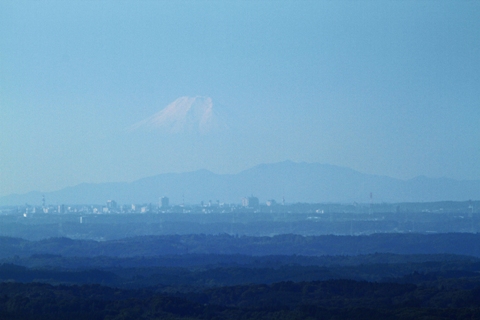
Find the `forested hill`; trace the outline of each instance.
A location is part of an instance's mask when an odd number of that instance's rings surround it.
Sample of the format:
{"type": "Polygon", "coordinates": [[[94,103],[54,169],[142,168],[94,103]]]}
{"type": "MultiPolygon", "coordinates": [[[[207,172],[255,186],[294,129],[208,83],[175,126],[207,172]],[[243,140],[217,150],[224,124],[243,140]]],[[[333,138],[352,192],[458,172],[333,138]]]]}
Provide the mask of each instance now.
{"type": "Polygon", "coordinates": [[[53,238],[36,241],[29,241],[16,238],[0,237],[0,258],[15,256],[23,257],[35,254],[52,254],[83,257],[94,256],[110,256],[121,257],[193,254],[238,254],[254,256],[259,255],[302,255],[309,256],[332,255],[354,255],[369,254],[377,252],[403,254],[456,254],[480,257],[480,234],[459,233],[449,234],[376,234],[365,236],[305,236],[289,234],[270,237],[238,237],[225,234],[217,235],[179,235],[147,236],[105,241],[81,240],[74,240],[67,238],[53,238]]]}
{"type": "Polygon", "coordinates": [[[480,314],[479,302],[480,282],[480,234],[453,234],[376,234],[368,236],[302,236],[290,234],[271,237],[242,237],[226,235],[190,235],[148,236],[106,241],[76,240],[65,238],[53,238],[36,241],[4,237],[0,238],[0,319],[244,319],[466,319],[478,319],[480,314]]]}
{"type": "Polygon", "coordinates": [[[246,285],[208,289],[198,293],[192,293],[172,295],[160,294],[145,290],[125,290],[97,285],[67,286],[55,286],[39,283],[0,283],[0,318],[5,319],[146,319],[315,319],[476,319],[480,316],[479,299],[480,289],[452,289],[441,287],[428,287],[411,284],[387,283],[372,283],[363,281],[341,280],[331,280],[320,282],[282,282],[270,285],[246,285]]]}

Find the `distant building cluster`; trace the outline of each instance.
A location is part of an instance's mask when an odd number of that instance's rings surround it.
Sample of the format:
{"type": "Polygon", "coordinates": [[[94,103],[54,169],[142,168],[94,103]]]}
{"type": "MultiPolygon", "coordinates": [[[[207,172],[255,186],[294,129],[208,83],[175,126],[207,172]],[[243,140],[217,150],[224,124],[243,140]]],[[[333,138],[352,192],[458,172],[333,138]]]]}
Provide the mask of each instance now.
{"type": "Polygon", "coordinates": [[[150,203],[144,204],[118,204],[116,200],[110,199],[106,201],[105,205],[47,205],[43,196],[41,206],[33,206],[26,204],[22,209],[18,209],[25,215],[43,213],[45,214],[50,213],[62,214],[73,213],[96,214],[112,214],[117,213],[121,214],[138,213],[174,213],[178,212],[185,213],[215,213],[241,211],[246,212],[259,212],[260,208],[265,207],[274,207],[278,205],[276,201],[272,199],[268,200],[265,204],[261,204],[259,198],[252,195],[251,196],[242,198],[240,204],[229,204],[223,203],[218,200],[215,201],[209,200],[207,202],[203,201],[196,205],[174,204],[170,204],[170,199],[166,196],[160,197],[157,204],[150,203]]]}
{"type": "Polygon", "coordinates": [[[313,213],[322,215],[333,212],[354,213],[364,213],[371,214],[381,212],[393,212],[398,213],[419,212],[432,213],[457,212],[471,216],[476,212],[480,206],[477,202],[472,201],[455,203],[447,206],[445,202],[420,204],[416,203],[410,204],[406,203],[398,204],[375,204],[371,203],[359,204],[355,202],[351,204],[322,204],[300,203],[286,205],[283,197],[280,205],[274,198],[261,203],[258,197],[252,195],[242,198],[240,203],[234,204],[223,203],[218,200],[202,201],[198,204],[183,204],[172,204],[167,196],[160,196],[157,203],[129,204],[119,204],[115,199],[109,199],[102,205],[68,205],[64,204],[54,205],[48,205],[45,197],[41,197],[41,206],[28,205],[5,208],[0,208],[0,214],[8,213],[21,214],[26,217],[30,215],[45,214],[66,214],[70,213],[85,214],[138,214],[187,213],[197,213],[201,214],[216,213],[230,213],[234,212],[245,213],[263,213],[281,212],[290,213],[294,212],[313,213]]]}
{"type": "Polygon", "coordinates": [[[78,214],[82,215],[93,214],[170,214],[185,213],[200,214],[243,213],[311,213],[318,217],[334,213],[351,214],[351,213],[372,215],[376,213],[389,213],[402,214],[408,218],[408,214],[414,212],[440,214],[446,213],[459,215],[459,217],[470,218],[479,213],[480,201],[418,203],[394,203],[390,204],[384,203],[348,203],[344,204],[324,203],[296,203],[286,205],[283,198],[281,204],[273,199],[261,203],[258,197],[252,196],[242,198],[240,203],[234,204],[223,203],[218,200],[202,201],[198,204],[171,204],[169,198],[165,196],[159,198],[157,203],[129,204],[119,204],[116,200],[110,199],[105,201],[104,205],[48,205],[44,197],[40,205],[29,205],[0,207],[0,214],[20,214],[25,217],[48,214],[78,214]]]}

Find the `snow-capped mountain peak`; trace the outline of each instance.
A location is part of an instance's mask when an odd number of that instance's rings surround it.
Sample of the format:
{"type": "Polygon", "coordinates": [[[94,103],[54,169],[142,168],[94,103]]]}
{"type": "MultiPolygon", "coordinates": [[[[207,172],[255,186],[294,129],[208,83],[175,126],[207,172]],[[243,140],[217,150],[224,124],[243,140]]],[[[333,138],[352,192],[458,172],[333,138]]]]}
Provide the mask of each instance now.
{"type": "Polygon", "coordinates": [[[157,113],[133,125],[130,129],[135,130],[144,128],[151,129],[157,129],[169,133],[193,132],[198,133],[205,134],[214,130],[225,129],[226,126],[213,111],[213,107],[212,98],[198,96],[196,97],[181,97],[172,102],[166,107],[157,113]]]}

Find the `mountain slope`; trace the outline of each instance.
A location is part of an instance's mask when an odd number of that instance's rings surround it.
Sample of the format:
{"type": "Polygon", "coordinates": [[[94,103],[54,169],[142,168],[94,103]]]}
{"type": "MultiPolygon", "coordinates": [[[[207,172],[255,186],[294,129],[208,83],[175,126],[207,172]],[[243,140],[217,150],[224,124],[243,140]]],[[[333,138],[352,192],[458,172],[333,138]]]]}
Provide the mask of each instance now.
{"type": "MultiPolygon", "coordinates": [[[[460,181],[449,179],[434,179],[419,177],[407,181],[381,176],[364,174],[351,169],[330,165],[314,163],[296,163],[287,161],[279,163],[259,165],[237,174],[223,175],[204,170],[192,172],[162,174],[127,183],[83,184],[44,194],[49,203],[88,204],[101,204],[110,199],[114,199],[121,203],[157,203],[160,196],[169,196],[173,204],[188,203],[198,203],[202,201],[217,200],[228,203],[239,203],[242,197],[256,195],[263,202],[270,198],[279,201],[284,197],[288,203],[297,202],[361,202],[366,203],[372,200],[376,202],[421,202],[450,200],[461,201],[472,199],[477,200],[480,196],[480,180],[460,181]],[[371,193],[374,199],[369,199],[371,193]]],[[[40,204],[42,195],[39,191],[21,195],[11,195],[0,198],[0,205],[40,204]]]]}
{"type": "Polygon", "coordinates": [[[131,130],[145,129],[152,130],[159,130],[164,132],[173,134],[186,132],[190,132],[203,134],[226,127],[213,110],[213,106],[212,99],[208,97],[198,97],[180,97],[159,112],[131,126],[131,130]]]}

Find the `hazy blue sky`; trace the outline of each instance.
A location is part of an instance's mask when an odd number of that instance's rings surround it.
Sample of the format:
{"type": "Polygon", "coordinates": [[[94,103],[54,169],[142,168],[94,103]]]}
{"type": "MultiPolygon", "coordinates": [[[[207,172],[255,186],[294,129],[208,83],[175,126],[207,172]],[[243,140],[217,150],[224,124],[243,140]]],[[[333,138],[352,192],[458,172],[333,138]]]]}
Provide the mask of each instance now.
{"type": "Polygon", "coordinates": [[[189,171],[204,168],[219,173],[235,173],[258,164],[287,160],[326,163],[349,167],[362,172],[407,179],[420,175],[461,179],[480,179],[480,1],[149,1],[5,1],[0,1],[0,195],[38,190],[49,191],[84,182],[127,181],[160,173],[189,171]],[[220,133],[201,136],[189,133],[181,134],[126,130],[129,126],[158,112],[180,96],[211,96],[215,111],[227,121],[230,129],[220,133]]]}

